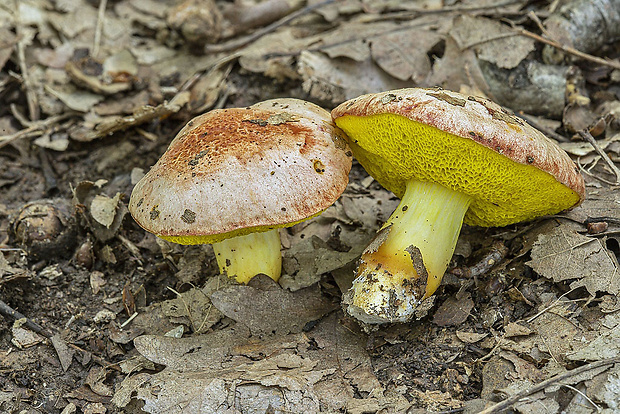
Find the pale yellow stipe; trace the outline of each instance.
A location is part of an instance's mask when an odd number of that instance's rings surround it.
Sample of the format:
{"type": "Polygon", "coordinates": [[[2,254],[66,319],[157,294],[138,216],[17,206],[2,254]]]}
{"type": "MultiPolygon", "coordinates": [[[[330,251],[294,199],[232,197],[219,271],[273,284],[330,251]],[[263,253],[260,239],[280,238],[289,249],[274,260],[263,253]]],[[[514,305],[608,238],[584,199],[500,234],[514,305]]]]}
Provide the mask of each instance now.
{"type": "Polygon", "coordinates": [[[280,237],[277,228],[269,231],[249,234],[226,239],[212,245],[221,274],[227,274],[230,278],[235,278],[237,282],[245,284],[253,277],[260,273],[265,274],[277,282],[281,274],[281,267],[282,263],[280,249],[280,237]]]}
{"type": "Polygon", "coordinates": [[[416,306],[424,299],[435,292],[451,259],[462,226],[463,218],[472,200],[470,196],[447,188],[439,184],[412,180],[407,183],[405,192],[400,203],[383,227],[385,237],[381,244],[374,249],[369,249],[362,255],[357,275],[352,287],[353,295],[352,301],[353,311],[359,319],[370,323],[406,321],[411,319],[416,306]],[[417,280],[420,276],[427,277],[427,280],[417,280]],[[416,269],[420,269],[425,275],[419,275],[416,269]]]}
{"type": "Polygon", "coordinates": [[[558,181],[551,175],[534,166],[521,164],[470,139],[457,136],[395,114],[379,114],[363,117],[348,115],[337,118],[334,122],[348,135],[351,148],[356,158],[379,183],[400,197],[404,194],[407,181],[415,179],[440,183],[446,187],[472,196],[471,205],[463,221],[468,224],[483,226],[502,226],[562,211],[575,205],[579,200],[579,195],[558,181]]]}
{"type": "Polygon", "coordinates": [[[210,235],[166,236],[158,235],[161,239],[184,245],[212,244],[216,255],[216,259],[221,273],[227,273],[229,277],[234,277],[240,283],[247,283],[251,278],[260,273],[266,274],[277,282],[281,274],[281,246],[278,228],[289,227],[306,220],[320,215],[323,210],[307,218],[297,221],[274,226],[260,226],[237,229],[229,232],[210,235]]]}

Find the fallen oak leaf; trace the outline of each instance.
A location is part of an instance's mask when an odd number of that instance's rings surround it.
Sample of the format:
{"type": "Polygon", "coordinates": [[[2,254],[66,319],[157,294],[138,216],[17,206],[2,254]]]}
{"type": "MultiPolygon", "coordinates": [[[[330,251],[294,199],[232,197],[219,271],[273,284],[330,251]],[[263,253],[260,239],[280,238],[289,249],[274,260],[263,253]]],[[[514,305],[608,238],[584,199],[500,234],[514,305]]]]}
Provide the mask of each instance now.
{"type": "Polygon", "coordinates": [[[273,280],[263,275],[258,275],[250,281],[248,285],[236,285],[214,292],[210,297],[211,301],[216,308],[226,316],[248,327],[253,334],[258,336],[278,333],[283,334],[300,332],[308,322],[317,320],[338,306],[325,298],[316,285],[293,292],[281,288],[273,280]]]}
{"type": "Polygon", "coordinates": [[[593,297],[598,292],[604,292],[616,295],[620,294],[620,278],[618,274],[618,264],[615,258],[605,245],[605,239],[594,238],[582,235],[565,223],[561,223],[548,233],[540,235],[532,248],[530,261],[525,263],[540,275],[558,282],[569,280],[575,280],[570,284],[571,290],[584,286],[593,297]]]}

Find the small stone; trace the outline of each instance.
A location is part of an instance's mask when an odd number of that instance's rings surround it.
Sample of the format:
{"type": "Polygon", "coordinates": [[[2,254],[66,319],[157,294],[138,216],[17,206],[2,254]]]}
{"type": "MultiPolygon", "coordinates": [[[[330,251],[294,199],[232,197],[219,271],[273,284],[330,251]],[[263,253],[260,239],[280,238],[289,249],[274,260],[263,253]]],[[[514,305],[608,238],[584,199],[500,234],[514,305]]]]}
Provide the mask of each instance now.
{"type": "Polygon", "coordinates": [[[96,323],[106,323],[116,319],[116,314],[110,310],[104,309],[100,311],[93,317],[93,321],[96,323]]]}

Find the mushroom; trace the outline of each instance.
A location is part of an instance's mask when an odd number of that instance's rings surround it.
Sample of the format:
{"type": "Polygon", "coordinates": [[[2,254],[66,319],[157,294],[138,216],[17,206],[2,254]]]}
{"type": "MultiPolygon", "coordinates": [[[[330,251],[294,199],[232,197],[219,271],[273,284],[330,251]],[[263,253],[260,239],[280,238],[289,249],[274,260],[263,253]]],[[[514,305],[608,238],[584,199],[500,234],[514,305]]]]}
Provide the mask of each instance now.
{"type": "Polygon", "coordinates": [[[569,156],[543,134],[489,100],[444,90],[411,88],[361,96],[341,104],[332,111],[332,118],[348,137],[352,153],[372,177],[402,200],[361,256],[353,286],[345,295],[344,304],[347,311],[361,321],[368,323],[403,322],[412,319],[416,306],[435,292],[451,259],[463,223],[478,226],[503,226],[559,212],[578,205],[584,197],[585,191],[583,179],[569,156]]]}
{"type": "Polygon", "coordinates": [[[217,109],[194,118],[180,131],[156,165],[136,184],[131,196],[129,210],[139,226],[165,240],[181,244],[212,244],[220,271],[244,284],[257,274],[262,273],[277,281],[281,271],[280,239],[278,228],[288,227],[319,214],[333,203],[346,188],[352,160],[352,155],[342,132],[332,124],[329,112],[311,103],[295,99],[274,99],[243,108],[217,109]]]}

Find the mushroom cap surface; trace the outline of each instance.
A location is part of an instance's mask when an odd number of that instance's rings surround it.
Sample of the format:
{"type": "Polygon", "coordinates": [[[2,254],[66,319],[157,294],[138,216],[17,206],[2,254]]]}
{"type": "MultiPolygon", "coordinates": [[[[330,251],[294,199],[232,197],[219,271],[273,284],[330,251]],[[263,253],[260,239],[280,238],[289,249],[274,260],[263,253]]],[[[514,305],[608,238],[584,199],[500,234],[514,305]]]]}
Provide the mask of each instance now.
{"type": "Polygon", "coordinates": [[[331,205],[345,189],[352,161],[352,155],[342,132],[333,124],[329,112],[311,103],[296,99],[284,98],[265,101],[246,108],[235,108],[214,110],[192,119],[176,136],[160,159],[136,185],[130,199],[129,210],[139,225],[148,231],[172,241],[183,244],[213,243],[235,236],[289,226],[318,214],[331,205]]]}
{"type": "Polygon", "coordinates": [[[379,183],[400,197],[404,194],[407,181],[414,179],[436,182],[454,190],[464,192],[474,197],[464,219],[465,224],[484,226],[502,226],[558,212],[578,205],[586,194],[583,178],[569,156],[551,140],[521,119],[514,116],[500,106],[486,99],[439,89],[410,88],[366,95],[344,102],[332,111],[333,120],[348,136],[351,149],[358,160],[379,183]]]}

